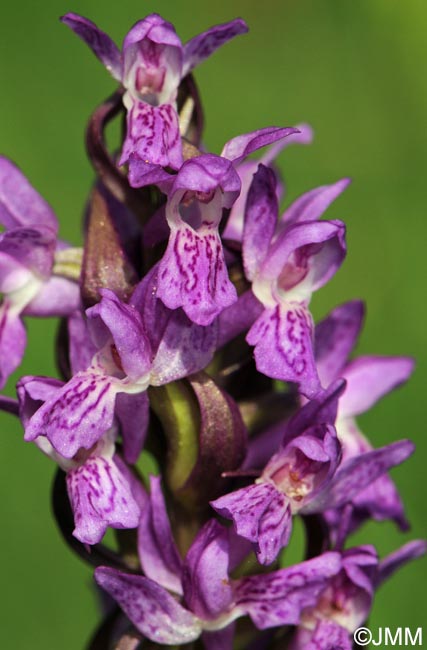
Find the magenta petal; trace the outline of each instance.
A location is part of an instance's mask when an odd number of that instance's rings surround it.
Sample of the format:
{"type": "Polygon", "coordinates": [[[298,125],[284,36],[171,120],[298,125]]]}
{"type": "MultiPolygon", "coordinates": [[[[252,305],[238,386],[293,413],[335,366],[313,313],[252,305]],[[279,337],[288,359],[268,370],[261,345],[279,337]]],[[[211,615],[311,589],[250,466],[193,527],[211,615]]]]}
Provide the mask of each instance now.
{"type": "Polygon", "coordinates": [[[278,212],[278,201],[276,193],[276,177],[273,170],[260,164],[254,177],[247,198],[243,236],[243,258],[246,277],[250,280],[254,278],[261,264],[267,255],[270,243],[276,229],[278,212]]]}
{"type": "Polygon", "coordinates": [[[298,129],[291,127],[267,127],[255,131],[240,135],[232,139],[225,144],[221,153],[221,157],[231,160],[236,165],[251,153],[261,148],[286,137],[294,134],[299,133],[298,129]]]}
{"type": "Polygon", "coordinates": [[[233,520],[237,534],[252,542],[257,543],[259,538],[260,522],[264,514],[267,510],[270,504],[275,498],[278,492],[276,488],[270,483],[263,482],[243,488],[225,495],[211,502],[211,506],[222,516],[233,520]]]}
{"type": "Polygon", "coordinates": [[[302,286],[308,299],[312,292],[322,287],[335,273],[343,262],[346,253],[345,236],[345,226],[342,222],[335,220],[330,221],[310,222],[297,223],[287,229],[282,230],[273,241],[268,254],[259,272],[260,282],[268,282],[279,283],[279,287],[289,281],[284,273],[287,261],[292,260],[292,255],[300,254],[304,258],[308,273],[299,281],[293,282],[291,287],[285,289],[284,293],[300,290],[302,286]],[[309,278],[309,283],[307,286],[307,278],[309,278]]]}
{"type": "Polygon", "coordinates": [[[427,551],[427,542],[424,540],[414,540],[404,545],[396,551],[388,555],[379,563],[376,584],[377,587],[393,575],[398,569],[410,561],[426,555],[427,551]]]}
{"type": "Polygon", "coordinates": [[[238,18],[226,23],[215,26],[189,40],[184,46],[184,56],[183,77],[195,67],[207,58],[217,49],[237,35],[246,33],[249,29],[243,20],[238,18]]]}
{"type": "Polygon", "coordinates": [[[90,449],[112,425],[116,393],[120,390],[120,383],[112,378],[98,373],[89,371],[78,373],[50,399],[41,406],[28,423],[25,433],[25,440],[31,441],[40,435],[45,435],[57,451],[66,458],[72,458],[80,448],[90,449]]]}
{"type": "Polygon", "coordinates": [[[285,211],[280,220],[281,224],[288,226],[297,222],[310,221],[314,221],[320,218],[332,202],[346,189],[351,179],[345,178],[335,183],[319,187],[309,191],[298,198],[285,211]]]}
{"type": "MultiPolygon", "coordinates": [[[[174,177],[163,169],[160,165],[151,163],[144,160],[136,153],[131,153],[129,156],[128,166],[129,164],[128,178],[130,185],[137,188],[149,185],[156,184],[163,187],[164,183],[171,184],[174,177]]],[[[147,235],[144,231],[144,240],[147,246],[153,245],[151,240],[147,241],[147,235]]],[[[149,224],[150,232],[154,230],[152,220],[150,220],[149,224]]],[[[170,231],[166,228],[166,234],[170,231]]],[[[154,244],[158,242],[155,240],[154,244]]]]}
{"type": "Polygon", "coordinates": [[[215,520],[210,520],[201,529],[193,542],[187,554],[183,569],[183,586],[185,603],[190,610],[204,620],[214,620],[229,609],[233,599],[233,595],[228,575],[229,557],[228,530],[215,520]]]}
{"type": "Polygon", "coordinates": [[[364,305],[362,301],[355,300],[341,305],[336,308],[323,320],[315,326],[315,355],[318,374],[323,385],[328,386],[332,381],[341,376],[348,358],[356,343],[362,325],[364,314],[364,305]]]}
{"type": "Polygon", "coordinates": [[[52,276],[48,281],[44,283],[40,290],[29,304],[25,308],[23,313],[33,316],[44,317],[58,316],[63,317],[68,316],[80,307],[80,289],[77,283],[61,277],[52,276]]]}
{"type": "Polygon", "coordinates": [[[75,519],[75,529],[72,534],[84,544],[95,544],[101,540],[108,525],[114,528],[125,529],[136,528],[139,522],[140,510],[132,495],[130,487],[113,460],[102,457],[90,456],[83,465],[68,472],[66,479],[68,492],[75,519]]]}
{"type": "Polygon", "coordinates": [[[115,79],[121,82],[122,70],[121,55],[119,50],[115,44],[108,35],[101,30],[91,21],[77,14],[71,12],[61,17],[61,21],[69,27],[86,43],[115,79]]]}
{"type": "Polygon", "coordinates": [[[142,513],[138,534],[138,551],[143,570],[146,576],[165,588],[178,594],[182,594],[181,576],[182,562],[173,538],[168,515],[160,484],[160,477],[152,477],[150,479],[150,493],[149,502],[142,513]]]}
{"type": "Polygon", "coordinates": [[[8,268],[7,255],[10,259],[9,265],[14,262],[31,271],[36,276],[35,280],[45,280],[50,276],[52,268],[56,243],[56,233],[50,228],[41,226],[39,227],[23,227],[13,229],[2,233],[0,237],[1,271],[1,275],[0,279],[3,285],[2,289],[6,294],[15,289],[15,287],[5,288],[5,283],[10,282],[10,278],[7,272],[8,268]]]}
{"type": "Polygon", "coordinates": [[[303,628],[297,631],[297,635],[290,647],[290,650],[352,650],[353,646],[352,639],[352,635],[350,635],[348,630],[332,620],[320,620],[313,631],[309,632],[303,628]]]}
{"type": "Polygon", "coordinates": [[[97,582],[120,606],[124,612],[141,633],[150,639],[158,643],[171,645],[191,642],[199,637],[201,632],[200,621],[192,614],[181,606],[171,594],[151,580],[142,576],[126,574],[107,567],[100,567],[95,570],[95,578],[97,582]]]}
{"type": "Polygon", "coordinates": [[[337,575],[341,568],[341,558],[339,553],[329,552],[310,560],[306,561],[289,568],[283,569],[265,574],[253,576],[236,581],[235,594],[237,607],[248,614],[258,629],[264,629],[281,625],[295,625],[299,623],[303,610],[316,604],[320,593],[326,588],[331,577],[337,575]]]}
{"type": "Polygon", "coordinates": [[[356,416],[370,409],[379,399],[404,382],[410,377],[414,367],[414,360],[408,357],[392,357],[364,356],[356,359],[346,366],[344,375],[347,382],[347,388],[340,402],[340,417],[356,416]]]}
{"type": "Polygon", "coordinates": [[[119,393],[116,398],[115,412],[120,424],[123,443],[123,454],[126,461],[131,464],[136,464],[145,441],[149,420],[149,400],[146,392],[133,394],[119,393]]]}
{"type": "Polygon", "coordinates": [[[238,335],[248,330],[253,325],[255,321],[263,312],[263,306],[250,290],[249,290],[239,296],[236,302],[221,312],[218,321],[219,330],[218,337],[218,348],[223,346],[238,335]]]}
{"type": "MultiPolygon", "coordinates": [[[[165,167],[180,168],[183,162],[181,140],[179,129],[178,115],[174,107],[169,104],[163,104],[159,106],[152,106],[147,103],[135,100],[127,114],[127,133],[119,163],[121,165],[125,164],[133,154],[137,154],[144,162],[165,167]]],[[[133,180],[135,175],[133,171],[133,180]]]]}
{"type": "Polygon", "coordinates": [[[217,348],[218,326],[216,321],[205,327],[196,324],[189,319],[182,310],[178,309],[170,313],[169,319],[163,333],[151,370],[151,385],[161,385],[182,378],[205,368],[211,361],[217,348]]]}
{"type": "Polygon", "coordinates": [[[58,226],[57,218],[49,205],[30,184],[20,170],[6,158],[0,155],[0,223],[9,229],[17,227],[45,226],[51,229],[56,233],[58,226]]]}
{"type": "Polygon", "coordinates": [[[291,508],[288,499],[280,492],[276,491],[269,505],[263,515],[259,523],[259,529],[258,542],[255,551],[260,564],[267,565],[272,563],[277,557],[282,548],[287,547],[292,530],[292,519],[291,508]]]}
{"type": "Polygon", "coordinates": [[[221,241],[219,235],[215,229],[206,229],[202,232],[197,231],[185,224],[172,229],[167,249],[159,267],[158,283],[158,295],[165,305],[171,309],[182,307],[187,316],[194,322],[200,325],[209,325],[222,310],[237,300],[236,289],[229,279],[224,259],[221,241]]]}
{"type": "Polygon", "coordinates": [[[0,388],[3,388],[8,378],[19,366],[22,361],[26,345],[27,338],[25,328],[19,316],[8,303],[7,299],[4,299],[3,303],[0,307],[0,388]]]}
{"type": "Polygon", "coordinates": [[[255,346],[254,354],[258,371],[272,378],[297,383],[302,394],[310,398],[314,396],[320,389],[320,384],[317,374],[312,347],[312,339],[313,325],[311,315],[305,307],[297,303],[286,303],[265,310],[250,329],[246,338],[249,344],[255,346]]]}
{"type": "Polygon", "coordinates": [[[125,374],[132,379],[138,380],[148,373],[151,366],[151,350],[147,336],[145,332],[140,314],[133,305],[124,303],[111,291],[107,289],[100,290],[103,299],[98,303],[86,311],[87,315],[94,325],[94,333],[100,348],[107,342],[105,327],[114,341],[115,347],[125,374]]]}
{"type": "Polygon", "coordinates": [[[402,440],[397,442],[352,458],[342,463],[336,474],[322,492],[321,492],[301,510],[305,514],[320,512],[329,508],[337,508],[351,501],[356,495],[386,472],[391,468],[404,462],[414,451],[414,444],[408,440],[402,440]]]}

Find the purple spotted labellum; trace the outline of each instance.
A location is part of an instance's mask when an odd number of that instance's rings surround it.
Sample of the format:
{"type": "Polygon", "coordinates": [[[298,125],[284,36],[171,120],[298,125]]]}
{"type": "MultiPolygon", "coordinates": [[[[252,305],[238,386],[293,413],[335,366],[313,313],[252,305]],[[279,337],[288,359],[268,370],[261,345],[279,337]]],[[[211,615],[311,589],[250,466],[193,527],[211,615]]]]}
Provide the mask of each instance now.
{"type": "Polygon", "coordinates": [[[248,332],[247,342],[255,347],[254,352],[258,370],[271,377],[297,383],[301,392],[308,397],[313,397],[320,389],[312,347],[313,323],[308,307],[312,292],[324,285],[338,269],[345,257],[344,224],[338,221],[317,221],[319,217],[336,196],[340,194],[348,184],[346,180],[314,190],[297,200],[283,215],[277,226],[278,208],[275,176],[272,170],[260,165],[252,183],[248,196],[243,237],[243,259],[246,276],[252,283],[252,290],[256,297],[264,306],[264,310],[248,332]]]}
{"type": "Polygon", "coordinates": [[[66,316],[79,306],[78,284],[64,278],[52,275],[56,250],[65,246],[57,241],[58,222],[51,208],[29,183],[20,170],[8,158],[0,157],[0,222],[6,229],[0,236],[0,288],[3,298],[0,308],[0,387],[4,386],[9,376],[21,364],[26,344],[26,334],[21,315],[42,316],[58,315],[66,316]]]}
{"type": "Polygon", "coordinates": [[[116,80],[122,83],[125,89],[123,101],[127,111],[127,131],[119,164],[125,164],[132,155],[152,164],[179,169],[183,162],[180,127],[177,109],[177,95],[180,82],[195,67],[225,43],[238,35],[247,32],[247,27],[243,20],[239,19],[213,27],[182,45],[172,25],[157,14],[151,14],[135,24],[125,37],[121,53],[107,34],[100,30],[93,22],[74,13],[67,13],[61,20],[75,32],[92,50],[116,80]]]}

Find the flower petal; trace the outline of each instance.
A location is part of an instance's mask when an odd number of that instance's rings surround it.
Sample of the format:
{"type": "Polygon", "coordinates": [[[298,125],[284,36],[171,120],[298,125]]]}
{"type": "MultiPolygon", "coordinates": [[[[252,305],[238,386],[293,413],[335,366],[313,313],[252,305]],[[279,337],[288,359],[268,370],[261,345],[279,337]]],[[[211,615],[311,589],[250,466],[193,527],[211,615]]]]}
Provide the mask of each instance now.
{"type": "Polygon", "coordinates": [[[349,185],[351,179],[345,178],[335,183],[319,187],[311,190],[307,192],[294,201],[285,211],[280,219],[280,223],[287,226],[305,221],[314,221],[320,218],[329,206],[349,185]]]}
{"type": "Polygon", "coordinates": [[[291,127],[266,127],[261,129],[237,136],[229,141],[225,144],[221,153],[221,157],[231,160],[236,165],[250,154],[259,149],[272,143],[292,135],[299,133],[298,129],[291,127]]]}
{"type": "Polygon", "coordinates": [[[91,456],[79,467],[68,472],[66,479],[68,492],[75,519],[75,528],[72,534],[84,544],[97,544],[102,538],[108,526],[121,529],[129,529],[138,527],[140,515],[140,509],[133,497],[130,486],[112,459],[99,456],[91,456]]]}
{"type": "Polygon", "coordinates": [[[245,22],[242,19],[238,18],[226,23],[217,25],[198,35],[189,40],[184,46],[184,56],[183,77],[189,73],[194,68],[207,58],[217,49],[237,35],[243,34],[247,32],[248,28],[245,22]]]}
{"type": "Polygon", "coordinates": [[[100,567],[95,570],[95,578],[98,584],[117,602],[128,617],[141,633],[151,640],[161,644],[182,644],[190,642],[198,638],[201,633],[201,625],[199,619],[181,606],[165,589],[149,579],[138,575],[129,575],[107,567],[100,567]]]}
{"type": "Polygon", "coordinates": [[[361,329],[364,315],[364,305],[363,301],[353,300],[337,307],[323,320],[315,326],[315,355],[317,368],[321,382],[324,386],[328,386],[332,381],[343,375],[344,367],[350,354],[354,347],[361,329]]]}
{"type": "Polygon", "coordinates": [[[237,581],[235,588],[236,606],[248,614],[258,629],[263,629],[283,625],[295,625],[299,623],[302,611],[307,608],[315,605],[320,594],[326,587],[330,578],[338,574],[341,568],[341,559],[339,554],[334,552],[327,552],[320,556],[288,568],[260,575],[243,578],[237,581]]]}
{"type": "Polygon", "coordinates": [[[223,517],[233,520],[237,534],[252,542],[257,543],[259,538],[259,533],[260,521],[278,492],[276,488],[270,483],[262,482],[264,483],[254,484],[225,495],[211,502],[211,506],[223,517]]]}
{"type": "Polygon", "coordinates": [[[185,603],[191,611],[204,620],[213,620],[228,611],[233,599],[233,594],[228,575],[229,559],[228,530],[215,520],[210,520],[201,529],[193,542],[187,554],[183,569],[183,586],[185,603]]]}
{"type": "Polygon", "coordinates": [[[169,519],[160,485],[161,478],[150,476],[150,491],[149,502],[142,513],[138,533],[138,550],[141,563],[145,575],[163,587],[178,594],[182,594],[181,576],[182,562],[173,538],[169,519]]]}
{"type": "Polygon", "coordinates": [[[120,51],[108,35],[101,30],[91,21],[77,14],[69,12],[59,20],[69,27],[86,43],[115,79],[121,82],[122,74],[122,67],[120,51]]]}
{"type": "Polygon", "coordinates": [[[368,410],[382,397],[406,381],[410,376],[414,368],[414,359],[407,357],[393,357],[363,356],[356,359],[346,366],[344,374],[347,383],[347,387],[340,401],[339,408],[340,417],[356,416],[368,410]]]}
{"type": "Polygon", "coordinates": [[[78,284],[65,278],[53,276],[48,281],[44,283],[40,290],[25,308],[23,313],[33,316],[46,317],[58,316],[59,317],[66,317],[79,308],[80,304],[80,290],[78,284]]]}
{"type": "Polygon", "coordinates": [[[131,304],[124,303],[111,291],[103,288],[100,292],[102,296],[101,301],[89,309],[86,313],[92,324],[92,330],[99,347],[103,346],[110,336],[114,339],[115,351],[120,359],[120,363],[124,372],[130,379],[137,381],[145,376],[149,371],[151,366],[152,354],[148,339],[144,329],[141,317],[137,309],[131,304]]]}
{"type": "Polygon", "coordinates": [[[120,382],[111,377],[91,371],[77,373],[63,388],[57,391],[55,395],[43,404],[33,416],[26,427],[25,436],[26,441],[34,440],[38,435],[45,435],[57,451],[66,458],[72,458],[80,448],[90,449],[113,424],[115,398],[121,387],[120,382]]]}
{"type": "Polygon", "coordinates": [[[276,193],[276,177],[273,170],[260,164],[251,184],[248,194],[245,213],[245,219],[243,235],[243,259],[246,278],[252,280],[267,255],[269,247],[277,225],[278,207],[278,201],[276,193]]]}
{"type": "Polygon", "coordinates": [[[314,396],[320,389],[320,384],[317,374],[312,347],[312,339],[313,325],[311,315],[305,307],[297,303],[286,303],[272,308],[266,309],[249,330],[246,340],[249,344],[255,346],[254,354],[258,371],[272,378],[297,383],[302,394],[310,398],[314,396]]]}
{"type": "Polygon", "coordinates": [[[18,368],[22,361],[26,345],[27,338],[25,328],[19,316],[5,298],[0,307],[0,388],[3,388],[10,375],[18,368]]]}
{"type": "Polygon", "coordinates": [[[58,228],[57,219],[51,207],[37,192],[18,168],[7,158],[0,156],[0,223],[9,229],[17,227],[46,226],[56,233],[58,228]]]}
{"type": "Polygon", "coordinates": [[[381,448],[362,454],[343,463],[329,484],[310,502],[303,508],[302,513],[307,514],[341,506],[351,501],[354,496],[391,468],[404,462],[414,451],[414,444],[408,440],[402,440],[381,448]]]}
{"type": "Polygon", "coordinates": [[[133,394],[119,393],[116,398],[115,414],[120,424],[123,443],[123,454],[126,461],[131,464],[136,464],[145,441],[149,420],[149,400],[146,392],[133,394]]]}
{"type": "MultiPolygon", "coordinates": [[[[127,133],[118,165],[124,165],[129,159],[136,160],[132,155],[137,154],[144,162],[163,167],[171,167],[178,170],[183,162],[181,141],[177,111],[171,104],[163,104],[159,106],[154,106],[141,101],[133,100],[127,112],[127,133]]],[[[133,186],[139,187],[140,172],[132,170],[131,176],[133,186]]]]}
{"type": "Polygon", "coordinates": [[[159,277],[158,295],[167,307],[174,309],[181,307],[190,319],[199,325],[205,326],[210,324],[222,310],[237,300],[236,289],[229,279],[225,263],[221,240],[216,229],[205,229],[201,231],[196,231],[188,225],[184,224],[179,227],[175,227],[171,232],[168,246],[159,268],[159,277]]]}
{"type": "Polygon", "coordinates": [[[392,576],[398,569],[409,561],[424,556],[427,552],[427,542],[424,540],[414,540],[404,545],[396,551],[390,554],[380,561],[378,568],[378,573],[376,583],[377,587],[392,576]]]}

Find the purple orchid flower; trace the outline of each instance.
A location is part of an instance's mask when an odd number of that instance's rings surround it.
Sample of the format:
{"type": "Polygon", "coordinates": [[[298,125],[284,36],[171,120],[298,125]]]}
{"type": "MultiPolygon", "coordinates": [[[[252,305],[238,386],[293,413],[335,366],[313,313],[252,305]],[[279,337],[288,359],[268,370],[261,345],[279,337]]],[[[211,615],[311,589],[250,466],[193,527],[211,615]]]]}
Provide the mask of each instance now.
{"type": "MultiPolygon", "coordinates": [[[[322,384],[327,385],[339,377],[346,379],[346,388],[339,401],[336,424],[337,433],[343,447],[343,461],[372,450],[372,446],[359,429],[355,420],[356,416],[365,412],[383,396],[407,380],[413,371],[414,363],[413,359],[405,357],[362,356],[348,362],[349,355],[355,344],[362,325],[364,310],[363,302],[353,301],[335,308],[315,329],[315,353],[318,372],[322,384]]],[[[353,529],[369,516],[379,521],[391,518],[404,530],[408,528],[401,499],[393,482],[388,475],[383,475],[356,496],[353,501],[353,522],[349,528],[353,529]]],[[[328,520],[331,525],[339,513],[328,513],[328,520]]]]}
{"type": "Polygon", "coordinates": [[[344,387],[343,382],[337,382],[315,400],[303,407],[287,424],[281,449],[272,457],[255,483],[212,501],[211,505],[220,515],[233,520],[237,534],[253,543],[258,560],[263,564],[269,564],[274,561],[281,549],[288,544],[292,528],[292,516],[298,513],[303,515],[317,513],[338,508],[349,502],[362,490],[392,467],[401,463],[413,452],[414,446],[410,441],[404,440],[341,462],[341,447],[330,418],[336,409],[336,403],[344,387]]]}
{"type": "Polygon", "coordinates": [[[21,363],[26,345],[26,334],[21,315],[42,316],[66,316],[79,306],[79,289],[77,284],[64,278],[52,276],[55,252],[59,245],[57,241],[58,222],[51,208],[35,190],[17,167],[6,158],[0,156],[0,223],[7,229],[0,234],[0,288],[3,298],[0,308],[0,388],[2,388],[10,375],[21,363]]]}
{"type": "MultiPolygon", "coordinates": [[[[77,371],[72,378],[40,407],[27,423],[24,440],[31,441],[45,435],[57,452],[66,458],[72,459],[81,448],[89,451],[111,427],[115,416],[121,425],[125,459],[131,463],[136,462],[144,441],[148,422],[148,399],[146,390],[149,385],[161,385],[195,372],[206,366],[213,354],[216,340],[213,328],[202,328],[191,323],[180,310],[170,313],[155,296],[155,275],[152,271],[136,288],[131,304],[122,303],[111,290],[102,290],[102,301],[86,311],[95,351],[89,366],[77,371]],[[156,327],[148,329],[144,323],[149,324],[156,319],[156,327]],[[137,307],[144,310],[143,316],[137,307]]],[[[73,354],[74,368],[81,368],[89,356],[80,352],[73,354]]],[[[77,321],[73,320],[73,330],[78,342],[83,338],[77,321]]]]}
{"type": "Polygon", "coordinates": [[[312,347],[313,325],[308,306],[312,293],[326,283],[338,269],[345,256],[344,224],[339,221],[317,221],[329,204],[347,187],[349,181],[344,179],[333,185],[320,187],[307,193],[298,199],[285,211],[277,226],[278,206],[275,175],[272,170],[260,165],[252,184],[248,195],[243,240],[243,258],[246,276],[252,283],[252,290],[257,299],[263,304],[264,310],[249,330],[246,339],[248,343],[255,346],[254,354],[258,370],[271,377],[297,383],[301,392],[309,398],[313,397],[320,389],[312,347]]]}
{"type": "Polygon", "coordinates": [[[300,623],[290,644],[290,650],[333,650],[338,647],[344,650],[353,650],[353,634],[357,628],[364,624],[370,612],[375,591],[385,579],[406,563],[421,556],[426,553],[426,542],[419,540],[415,540],[405,545],[379,562],[375,549],[371,546],[361,546],[344,551],[342,555],[342,570],[331,578],[329,585],[320,595],[316,604],[303,612],[300,623]]]}
{"type": "MultiPolygon", "coordinates": [[[[111,428],[103,434],[90,450],[81,449],[71,458],[66,458],[57,452],[46,436],[39,436],[34,440],[40,450],[57,463],[60,468],[66,472],[66,484],[75,522],[74,536],[84,544],[96,544],[102,539],[108,526],[120,529],[136,528],[139,523],[141,510],[140,505],[140,493],[142,489],[125,464],[115,452],[116,428],[111,428]],[[135,492],[139,498],[135,499],[135,492]]],[[[58,380],[28,377],[19,381],[17,387],[21,420],[25,427],[37,409],[54,395],[64,385],[58,380]]]]}
{"type": "Polygon", "coordinates": [[[225,208],[230,208],[240,191],[240,180],[230,161],[212,154],[207,154],[185,162],[175,178],[168,194],[168,201],[166,207],[166,218],[170,228],[169,242],[165,253],[160,263],[158,278],[158,294],[166,306],[173,310],[181,306],[192,321],[200,325],[209,325],[222,310],[237,299],[236,289],[229,279],[218,229],[225,208]]]}
{"type": "Polygon", "coordinates": [[[153,13],[135,24],[125,37],[121,53],[107,34],[100,30],[93,22],[74,13],[67,13],[61,20],[73,30],[92,50],[116,80],[122,83],[126,91],[123,98],[127,113],[127,132],[119,164],[125,164],[133,154],[150,163],[179,170],[183,161],[180,128],[176,101],[180,82],[195,67],[234,36],[248,32],[244,20],[238,19],[213,27],[182,45],[172,24],[153,13]]]}
{"type": "Polygon", "coordinates": [[[232,532],[213,520],[206,523],[192,544],[183,562],[180,558],[173,539],[158,478],[152,478],[149,507],[144,510],[139,531],[139,553],[145,576],[129,575],[107,567],[101,567],[95,570],[96,582],[117,601],[128,617],[144,636],[161,644],[177,644],[189,642],[202,636],[204,646],[209,650],[229,650],[233,647],[234,621],[241,616],[249,615],[257,628],[261,629],[290,624],[298,624],[302,610],[313,606],[331,578],[339,573],[341,566],[340,553],[330,552],[312,560],[267,574],[232,580],[228,574],[247,554],[248,548],[233,537],[232,532]],[[182,605],[176,598],[182,598],[182,605]]]}

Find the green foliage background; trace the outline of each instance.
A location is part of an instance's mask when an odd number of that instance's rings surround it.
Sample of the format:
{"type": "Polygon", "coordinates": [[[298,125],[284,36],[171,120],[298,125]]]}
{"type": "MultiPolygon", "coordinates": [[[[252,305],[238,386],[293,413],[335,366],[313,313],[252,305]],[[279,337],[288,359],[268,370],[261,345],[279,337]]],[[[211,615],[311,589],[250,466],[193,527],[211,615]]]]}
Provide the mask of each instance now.
{"type": "MultiPolygon", "coordinates": [[[[248,23],[251,31],[220,50],[196,72],[206,112],[206,144],[218,153],[224,141],[237,134],[267,125],[293,125],[304,120],[313,125],[317,137],[311,147],[292,148],[282,154],[279,162],[286,178],[287,200],[307,189],[349,175],[355,182],[328,214],[347,222],[349,255],[340,273],[313,300],[314,315],[319,319],[335,305],[355,297],[367,300],[368,317],[358,349],[359,353],[412,354],[419,364],[411,383],[384,400],[359,421],[376,447],[407,435],[417,442],[417,454],[393,474],[405,500],[413,531],[401,536],[390,523],[368,525],[354,541],[375,543],[382,555],[414,536],[425,536],[426,499],[425,372],[426,148],[425,116],[427,111],[426,46],[427,6],[423,0],[264,0],[217,0],[211,3],[163,0],[158,2],[91,0],[2,3],[0,75],[2,98],[0,105],[0,151],[17,162],[38,190],[52,203],[60,219],[62,238],[80,244],[80,218],[93,174],[84,153],[83,130],[91,110],[114,89],[114,82],[81,41],[56,19],[69,10],[88,16],[119,42],[131,24],[155,10],[174,23],[183,41],[214,24],[241,15],[248,23]]],[[[23,443],[21,427],[10,416],[2,415],[0,436],[1,580],[1,647],[19,650],[82,649],[97,621],[96,601],[91,591],[91,572],[64,547],[50,515],[50,486],[55,467],[31,445],[23,443]]],[[[421,561],[406,568],[379,592],[371,619],[373,631],[379,626],[422,626],[425,614],[426,561],[421,561]]],[[[52,346],[55,322],[29,322],[29,346],[21,374],[55,374],[52,346]]]]}

